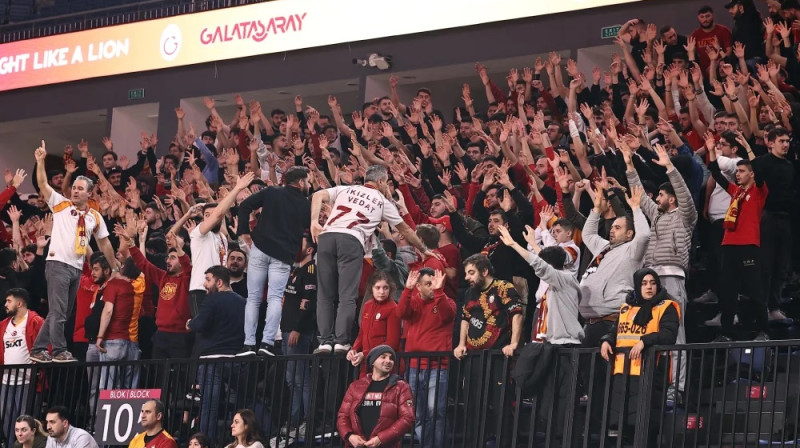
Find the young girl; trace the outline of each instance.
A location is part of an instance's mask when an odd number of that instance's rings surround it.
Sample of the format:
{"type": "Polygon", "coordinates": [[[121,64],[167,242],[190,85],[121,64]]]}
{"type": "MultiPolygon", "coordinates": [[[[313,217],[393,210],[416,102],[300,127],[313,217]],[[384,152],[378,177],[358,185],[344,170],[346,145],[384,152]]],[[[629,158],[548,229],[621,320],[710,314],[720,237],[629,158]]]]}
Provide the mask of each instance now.
{"type": "Polygon", "coordinates": [[[188,448],[213,448],[209,439],[205,434],[201,433],[194,433],[189,440],[188,444],[188,448]]]}
{"type": "MultiPolygon", "coordinates": [[[[399,350],[401,321],[395,310],[397,305],[391,298],[396,287],[387,273],[383,271],[375,271],[370,278],[369,287],[372,298],[363,303],[359,332],[352,349],[347,355],[347,359],[355,366],[361,365],[366,353],[378,345],[388,345],[395,350],[399,350]]],[[[366,372],[365,366],[362,365],[362,375],[366,372]]]]}

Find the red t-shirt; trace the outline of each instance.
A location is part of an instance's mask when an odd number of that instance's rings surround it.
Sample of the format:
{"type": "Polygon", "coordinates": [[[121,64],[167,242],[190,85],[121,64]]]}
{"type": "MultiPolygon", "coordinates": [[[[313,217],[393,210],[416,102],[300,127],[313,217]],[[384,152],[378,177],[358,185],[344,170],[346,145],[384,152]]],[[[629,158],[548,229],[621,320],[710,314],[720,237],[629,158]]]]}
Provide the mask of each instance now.
{"type": "MultiPolygon", "coordinates": [[[[753,245],[760,246],[760,224],[762,212],[768,192],[766,182],[760,187],[754,185],[748,189],[739,206],[739,213],[736,225],[736,229],[733,231],[725,230],[722,245],[753,245]]],[[[733,199],[740,193],[741,187],[729,182],[727,191],[733,199]]]]}
{"type": "Polygon", "coordinates": [[[729,28],[723,25],[717,24],[709,33],[700,28],[697,29],[690,35],[696,39],[696,47],[695,51],[698,63],[703,71],[707,74],[710,64],[710,60],[707,53],[706,48],[713,48],[714,36],[718,39],[720,46],[724,49],[732,47],[732,34],[729,28]]]}
{"type": "Polygon", "coordinates": [[[130,340],[130,335],[129,330],[132,318],[134,305],[134,293],[133,288],[130,282],[119,278],[115,278],[108,281],[103,289],[102,296],[104,302],[114,304],[113,312],[108,326],[104,334],[104,340],[130,340]]]}

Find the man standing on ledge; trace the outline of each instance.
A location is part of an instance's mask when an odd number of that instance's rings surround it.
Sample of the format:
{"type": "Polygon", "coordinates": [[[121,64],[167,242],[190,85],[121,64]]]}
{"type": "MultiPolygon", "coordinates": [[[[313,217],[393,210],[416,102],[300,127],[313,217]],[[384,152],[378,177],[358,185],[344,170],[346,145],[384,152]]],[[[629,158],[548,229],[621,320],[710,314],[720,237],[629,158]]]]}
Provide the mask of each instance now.
{"type": "Polygon", "coordinates": [[[358,288],[362,272],[364,253],[374,244],[372,240],[375,229],[384,220],[399,231],[407,241],[427,257],[436,255],[423,244],[414,231],[402,219],[395,204],[388,198],[388,174],[384,166],[374,165],[367,169],[364,177],[365,185],[339,186],[319,191],[313,194],[311,212],[311,236],[318,245],[317,265],[318,269],[318,290],[317,319],[320,345],[313,353],[329,353],[346,354],[351,348],[353,338],[350,333],[355,319],[358,288]],[[319,224],[319,216],[323,202],[332,202],[330,216],[324,227],[319,224]],[[338,309],[334,310],[334,301],[338,295],[339,301],[338,309]]]}
{"type": "Polygon", "coordinates": [[[45,159],[47,155],[44,139],[35,151],[37,180],[40,188],[40,194],[52,211],[53,227],[45,268],[49,311],[42,328],[36,339],[30,356],[32,361],[41,363],[56,362],[75,362],[72,354],[68,351],[64,331],[64,325],[74,306],[82,270],[90,236],[94,236],[98,246],[109,262],[115,264],[114,271],[118,273],[119,267],[112,245],[108,239],[109,233],[105,223],[99,212],[89,207],[88,200],[94,185],[92,180],[83,176],[78,176],[73,183],[70,200],[54,191],[47,182],[45,159]],[[52,356],[46,349],[52,345],[52,356]]]}
{"type": "Polygon", "coordinates": [[[237,234],[241,236],[250,249],[248,272],[244,334],[245,336],[244,346],[236,356],[248,356],[258,354],[264,356],[276,356],[275,338],[280,326],[284,290],[289,279],[292,264],[296,255],[301,249],[304,234],[309,224],[309,202],[306,196],[311,185],[311,176],[307,167],[292,167],[282,176],[286,186],[265,188],[247,198],[239,204],[237,234]],[[256,346],[256,332],[258,324],[259,310],[263,299],[265,283],[267,287],[267,307],[262,340],[260,346],[256,346]],[[251,239],[250,223],[249,219],[252,212],[260,208],[261,212],[251,239]]]}

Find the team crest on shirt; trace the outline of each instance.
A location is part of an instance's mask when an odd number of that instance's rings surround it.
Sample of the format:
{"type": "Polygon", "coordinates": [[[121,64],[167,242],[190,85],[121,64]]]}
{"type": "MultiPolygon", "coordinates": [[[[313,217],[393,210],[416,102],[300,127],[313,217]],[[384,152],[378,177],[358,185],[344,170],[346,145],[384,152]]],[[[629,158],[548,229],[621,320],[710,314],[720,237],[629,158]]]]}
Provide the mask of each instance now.
{"type": "Polygon", "coordinates": [[[494,303],[495,299],[495,296],[494,295],[490,295],[489,298],[489,303],[494,303]]]}
{"type": "Polygon", "coordinates": [[[413,405],[413,401],[411,400],[407,400],[406,403],[407,406],[411,407],[413,405]]]}
{"type": "Polygon", "coordinates": [[[381,316],[381,313],[377,313],[375,316],[375,320],[379,320],[381,316]]]}
{"type": "Polygon", "coordinates": [[[11,335],[12,337],[17,336],[17,332],[18,331],[14,330],[11,335]]]}
{"type": "Polygon", "coordinates": [[[437,314],[438,313],[438,309],[435,305],[432,310],[433,314],[437,314]]]}
{"type": "Polygon", "coordinates": [[[750,200],[750,194],[748,194],[745,196],[745,200],[748,201],[750,200]]]}
{"type": "Polygon", "coordinates": [[[71,213],[72,216],[77,216],[78,213],[77,212],[75,209],[72,209],[70,213],[71,213]]]}

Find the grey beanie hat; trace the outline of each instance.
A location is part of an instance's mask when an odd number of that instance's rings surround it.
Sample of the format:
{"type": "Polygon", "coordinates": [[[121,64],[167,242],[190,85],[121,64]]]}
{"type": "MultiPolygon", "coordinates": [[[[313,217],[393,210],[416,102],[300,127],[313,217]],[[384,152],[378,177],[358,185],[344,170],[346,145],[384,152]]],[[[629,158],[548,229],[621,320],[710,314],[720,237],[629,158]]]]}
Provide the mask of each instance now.
{"type": "Polygon", "coordinates": [[[372,368],[375,361],[382,355],[387,352],[392,354],[392,357],[396,359],[396,353],[394,349],[388,345],[384,345],[377,346],[370,350],[367,356],[367,366],[370,370],[372,368]]]}

